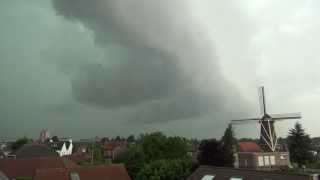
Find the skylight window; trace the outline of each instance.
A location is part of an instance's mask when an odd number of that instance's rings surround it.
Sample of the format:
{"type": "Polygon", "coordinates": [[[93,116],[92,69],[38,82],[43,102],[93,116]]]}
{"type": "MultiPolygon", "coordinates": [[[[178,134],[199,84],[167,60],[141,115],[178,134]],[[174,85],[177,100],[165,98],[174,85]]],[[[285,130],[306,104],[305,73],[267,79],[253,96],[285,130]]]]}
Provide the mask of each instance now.
{"type": "Polygon", "coordinates": [[[201,180],[213,180],[215,176],[216,175],[206,175],[202,177],[201,180]]]}
{"type": "Polygon", "coordinates": [[[239,177],[231,177],[230,180],[243,180],[243,178],[239,177]]]}

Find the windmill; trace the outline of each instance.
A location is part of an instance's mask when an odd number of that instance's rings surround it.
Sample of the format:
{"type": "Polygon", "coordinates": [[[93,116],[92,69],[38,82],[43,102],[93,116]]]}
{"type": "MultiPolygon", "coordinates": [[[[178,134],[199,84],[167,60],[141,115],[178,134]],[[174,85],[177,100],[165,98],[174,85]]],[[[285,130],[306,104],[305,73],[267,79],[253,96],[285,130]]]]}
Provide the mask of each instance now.
{"type": "Polygon", "coordinates": [[[264,92],[264,88],[263,86],[259,88],[259,101],[260,105],[261,117],[259,118],[250,118],[244,119],[232,120],[232,124],[239,124],[255,122],[259,123],[260,129],[260,147],[265,151],[270,152],[274,152],[276,151],[277,143],[278,138],[277,138],[274,126],[275,122],[284,120],[293,119],[301,119],[301,117],[300,113],[295,113],[273,114],[268,114],[266,111],[265,96],[264,92]]]}

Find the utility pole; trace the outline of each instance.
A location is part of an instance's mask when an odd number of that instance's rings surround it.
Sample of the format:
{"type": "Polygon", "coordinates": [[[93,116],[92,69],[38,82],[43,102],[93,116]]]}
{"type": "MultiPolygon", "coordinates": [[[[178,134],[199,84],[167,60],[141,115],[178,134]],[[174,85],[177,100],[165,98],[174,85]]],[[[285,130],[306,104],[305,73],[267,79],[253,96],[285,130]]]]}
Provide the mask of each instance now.
{"type": "Polygon", "coordinates": [[[91,149],[92,147],[91,152],[91,164],[93,164],[93,162],[94,158],[93,160],[94,154],[94,140],[92,140],[91,149]]]}

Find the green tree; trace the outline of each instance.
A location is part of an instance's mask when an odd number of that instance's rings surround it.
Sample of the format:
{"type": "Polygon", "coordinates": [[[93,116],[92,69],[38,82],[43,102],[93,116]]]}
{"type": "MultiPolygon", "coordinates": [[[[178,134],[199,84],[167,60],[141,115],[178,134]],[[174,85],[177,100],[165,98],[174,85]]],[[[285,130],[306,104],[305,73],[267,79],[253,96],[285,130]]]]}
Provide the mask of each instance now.
{"type": "Polygon", "coordinates": [[[153,161],[164,159],[172,159],[185,158],[187,155],[187,148],[188,150],[187,142],[183,138],[177,137],[167,137],[159,131],[154,133],[141,135],[139,139],[137,140],[135,144],[130,145],[128,150],[120,155],[114,162],[120,163],[124,163],[130,175],[134,180],[139,172],[144,165],[149,163],[153,161]]]}
{"type": "Polygon", "coordinates": [[[104,153],[103,149],[101,145],[97,143],[94,144],[94,149],[93,154],[94,154],[93,158],[95,163],[103,163],[104,161],[104,153]]]}
{"type": "Polygon", "coordinates": [[[198,156],[198,160],[200,164],[204,165],[221,166],[225,166],[224,157],[222,146],[220,142],[215,139],[211,139],[209,140],[203,140],[200,144],[199,148],[200,152],[198,156]]]}
{"type": "Polygon", "coordinates": [[[145,162],[145,156],[141,145],[132,145],[128,148],[129,149],[115,158],[117,159],[114,159],[114,163],[124,163],[127,169],[130,176],[131,176],[134,180],[137,175],[137,174],[143,166],[145,162]]]}
{"type": "Polygon", "coordinates": [[[162,159],[179,158],[183,157],[187,155],[188,146],[186,141],[183,139],[179,137],[167,137],[163,134],[160,132],[154,132],[156,133],[147,134],[143,136],[142,135],[141,144],[147,160],[148,161],[150,161],[162,159]]]}
{"type": "Polygon", "coordinates": [[[234,158],[235,146],[237,145],[237,141],[235,137],[234,136],[234,132],[230,123],[225,131],[224,135],[221,140],[222,147],[222,151],[224,159],[224,166],[230,167],[234,167],[233,166],[235,160],[234,158]]]}
{"type": "Polygon", "coordinates": [[[164,159],[155,161],[145,164],[138,174],[137,175],[136,179],[139,180],[179,180],[186,179],[191,173],[192,167],[193,165],[191,160],[186,158],[182,158],[180,159],[164,159]]]}
{"type": "Polygon", "coordinates": [[[164,159],[166,156],[168,148],[166,143],[167,139],[166,136],[159,132],[154,132],[156,133],[147,134],[142,136],[141,141],[142,148],[144,153],[145,153],[146,159],[148,161],[156,160],[160,159],[164,159]]]}
{"type": "Polygon", "coordinates": [[[121,141],[123,139],[119,136],[118,136],[114,139],[117,141],[121,141]]]}
{"type": "Polygon", "coordinates": [[[131,143],[134,142],[135,142],[135,136],[134,135],[130,135],[129,137],[128,135],[127,142],[131,143]]]}
{"type": "Polygon", "coordinates": [[[24,137],[23,138],[17,139],[11,146],[12,150],[16,150],[23,146],[23,145],[28,143],[31,142],[28,138],[24,137]]]}
{"type": "Polygon", "coordinates": [[[56,136],[54,136],[51,138],[53,142],[59,142],[59,138],[56,136]]]}
{"type": "Polygon", "coordinates": [[[301,124],[297,122],[293,128],[289,130],[289,134],[287,138],[288,140],[288,144],[290,155],[291,161],[297,163],[300,168],[304,165],[305,165],[313,159],[311,152],[310,153],[311,147],[311,141],[310,136],[306,134],[304,129],[303,129],[301,124]]]}

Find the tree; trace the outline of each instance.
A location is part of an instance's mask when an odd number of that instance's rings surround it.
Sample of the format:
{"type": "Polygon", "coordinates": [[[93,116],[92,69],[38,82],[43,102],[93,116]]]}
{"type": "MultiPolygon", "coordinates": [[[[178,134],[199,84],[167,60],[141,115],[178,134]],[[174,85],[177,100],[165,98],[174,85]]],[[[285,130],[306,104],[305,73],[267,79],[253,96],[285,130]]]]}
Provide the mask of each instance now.
{"type": "Polygon", "coordinates": [[[121,137],[119,136],[118,135],[115,139],[115,141],[121,141],[121,137]]]}
{"type": "Polygon", "coordinates": [[[156,133],[147,134],[143,136],[142,135],[141,144],[147,160],[148,161],[150,161],[162,159],[179,158],[186,156],[188,147],[187,142],[182,139],[183,138],[177,137],[167,137],[163,134],[160,132],[154,132],[156,133]]]}
{"type": "Polygon", "coordinates": [[[222,146],[222,151],[224,159],[224,165],[227,167],[233,167],[234,161],[234,151],[236,144],[237,146],[237,141],[235,137],[234,138],[234,133],[231,125],[230,123],[225,131],[224,135],[221,140],[222,146]]]}
{"type": "Polygon", "coordinates": [[[128,135],[127,142],[131,143],[135,142],[135,136],[134,135],[130,135],[129,137],[128,135]]]}
{"type": "Polygon", "coordinates": [[[225,162],[224,161],[224,156],[222,146],[220,142],[215,139],[211,139],[209,140],[204,140],[201,142],[199,147],[200,153],[198,156],[198,160],[200,164],[204,165],[223,166],[224,166],[225,162]]]}
{"type": "Polygon", "coordinates": [[[52,139],[53,142],[59,142],[59,138],[57,136],[53,136],[52,139]]]}
{"type": "Polygon", "coordinates": [[[100,142],[102,144],[104,144],[109,141],[109,138],[107,137],[103,137],[100,142]]]}
{"type": "Polygon", "coordinates": [[[191,174],[193,165],[191,159],[182,158],[180,159],[164,159],[155,161],[145,164],[138,174],[137,175],[136,179],[141,180],[178,180],[185,179],[191,174]]]}
{"type": "Polygon", "coordinates": [[[113,162],[116,163],[124,163],[129,174],[132,178],[133,179],[135,179],[137,175],[137,174],[142,168],[145,162],[145,157],[144,153],[142,149],[142,146],[138,145],[133,145],[129,147],[128,150],[116,157],[113,162]]]}
{"type": "Polygon", "coordinates": [[[24,137],[23,138],[17,139],[11,146],[12,150],[16,150],[23,146],[23,145],[28,143],[31,142],[28,138],[24,137]]]}
{"type": "Polygon", "coordinates": [[[300,168],[304,165],[311,161],[313,159],[310,151],[311,149],[311,141],[310,136],[306,134],[304,129],[303,129],[301,124],[297,122],[293,128],[289,130],[289,134],[287,138],[288,140],[288,144],[290,155],[291,161],[297,163],[300,168]]]}
{"type": "Polygon", "coordinates": [[[94,154],[93,158],[95,163],[103,163],[104,161],[104,153],[103,149],[101,145],[97,143],[95,143],[94,146],[94,150],[93,154],[94,154]]]}
{"type": "Polygon", "coordinates": [[[167,137],[159,131],[154,133],[141,135],[139,139],[135,143],[130,145],[128,150],[121,154],[114,162],[120,163],[124,163],[130,175],[134,179],[136,179],[137,175],[144,166],[145,165],[155,161],[166,159],[178,159],[187,157],[187,142],[183,138],[177,137],[167,137]]]}

